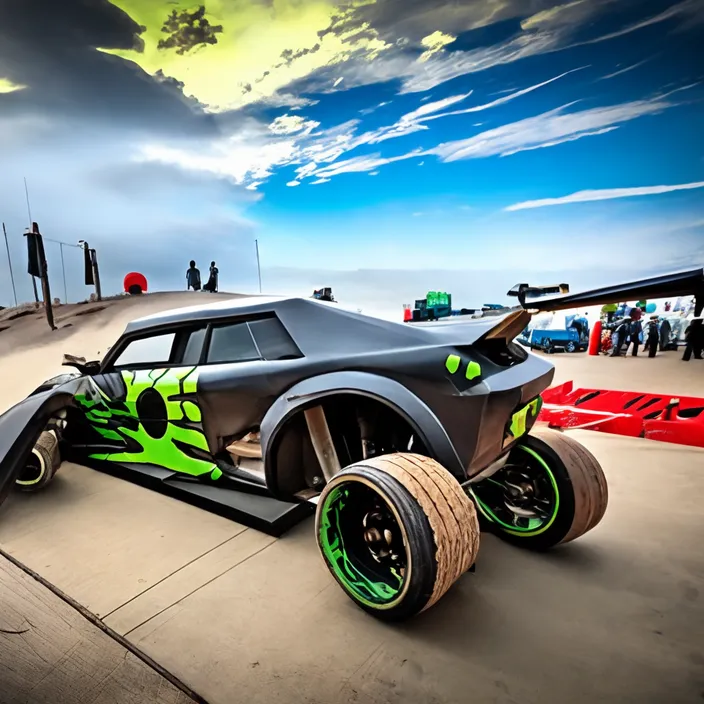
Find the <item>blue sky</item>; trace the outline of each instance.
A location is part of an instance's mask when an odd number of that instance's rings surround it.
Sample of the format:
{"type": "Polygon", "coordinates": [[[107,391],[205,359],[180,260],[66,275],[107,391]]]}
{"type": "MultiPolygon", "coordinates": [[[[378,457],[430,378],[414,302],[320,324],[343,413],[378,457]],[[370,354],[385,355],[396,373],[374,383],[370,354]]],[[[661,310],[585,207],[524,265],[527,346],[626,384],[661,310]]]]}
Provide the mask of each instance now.
{"type": "MultiPolygon", "coordinates": [[[[203,270],[212,258],[222,267],[222,286],[232,290],[256,290],[255,238],[259,243],[266,290],[308,294],[311,285],[332,285],[338,297],[367,307],[379,294],[393,307],[421,296],[431,287],[451,290],[457,303],[470,306],[501,298],[516,281],[568,280],[575,288],[704,263],[704,63],[700,49],[704,33],[704,1],[586,0],[562,3],[485,0],[457,5],[446,0],[295,3],[287,0],[206,3],[206,18],[222,28],[217,43],[188,46],[182,54],[157,48],[161,20],[174,5],[154,0],[105,1],[83,25],[73,2],[58,3],[72,19],[73,45],[67,48],[49,26],[39,57],[22,44],[20,8],[9,21],[15,44],[0,50],[0,160],[10,167],[0,174],[0,215],[12,233],[13,257],[25,268],[20,234],[27,218],[21,176],[28,176],[35,218],[48,236],[70,242],[87,234],[99,249],[108,286],[116,289],[127,270],[143,269],[157,288],[180,289],[187,260],[194,256],[203,270]]],[[[72,257],[69,298],[84,292],[76,278],[80,259],[72,257]]],[[[61,296],[60,263],[50,262],[54,291],[61,296]]],[[[2,282],[0,303],[7,304],[8,286],[2,282]]]]}

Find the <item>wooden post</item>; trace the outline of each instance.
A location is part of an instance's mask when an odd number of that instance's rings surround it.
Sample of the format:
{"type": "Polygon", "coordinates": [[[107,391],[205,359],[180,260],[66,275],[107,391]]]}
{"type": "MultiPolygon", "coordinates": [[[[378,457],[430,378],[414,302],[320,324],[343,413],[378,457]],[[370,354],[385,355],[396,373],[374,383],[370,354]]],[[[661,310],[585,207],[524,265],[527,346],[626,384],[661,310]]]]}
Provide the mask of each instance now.
{"type": "Polygon", "coordinates": [[[96,250],[91,248],[90,253],[96,292],[96,296],[98,301],[102,300],[100,277],[98,264],[96,250]]]}
{"type": "Polygon", "coordinates": [[[48,324],[52,330],[57,330],[54,323],[52,302],[48,274],[48,268],[41,235],[37,222],[32,222],[32,234],[36,239],[37,252],[39,259],[39,270],[42,289],[43,300],[48,324]]]}

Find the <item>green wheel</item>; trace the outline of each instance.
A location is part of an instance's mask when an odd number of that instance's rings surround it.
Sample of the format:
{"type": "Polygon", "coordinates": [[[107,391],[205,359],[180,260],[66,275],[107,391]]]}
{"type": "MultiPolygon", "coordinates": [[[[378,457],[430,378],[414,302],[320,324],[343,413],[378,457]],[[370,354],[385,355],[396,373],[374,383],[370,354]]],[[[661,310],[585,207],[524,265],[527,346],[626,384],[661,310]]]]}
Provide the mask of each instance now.
{"type": "Polygon", "coordinates": [[[511,451],[506,465],[496,473],[471,487],[483,524],[507,541],[530,549],[545,550],[580,537],[592,529],[603,519],[608,503],[608,487],[603,471],[595,457],[583,446],[567,435],[551,430],[538,429],[526,437],[511,451]]]}
{"type": "Polygon", "coordinates": [[[411,617],[435,604],[474,563],[478,552],[480,531],[475,506],[451,474],[435,461],[416,454],[398,453],[361,461],[339,472],[324,488],[318,501],[315,523],[317,542],[326,566],[348,597],[364,610],[383,620],[398,621],[411,617]]]}

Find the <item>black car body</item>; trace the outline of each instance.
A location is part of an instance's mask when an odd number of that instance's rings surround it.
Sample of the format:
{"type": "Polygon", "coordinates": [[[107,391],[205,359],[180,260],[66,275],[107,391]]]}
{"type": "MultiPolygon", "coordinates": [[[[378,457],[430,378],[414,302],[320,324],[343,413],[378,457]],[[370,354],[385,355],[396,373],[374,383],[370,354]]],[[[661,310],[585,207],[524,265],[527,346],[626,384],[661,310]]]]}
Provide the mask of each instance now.
{"type": "Polygon", "coordinates": [[[539,409],[539,395],[552,381],[554,367],[511,342],[529,320],[524,310],[498,317],[447,324],[403,325],[350,312],[334,304],[311,299],[254,297],[169,311],[132,321],[101,363],[73,363],[79,370],[48,381],[0,418],[0,490],[15,481],[41,432],[61,408],[66,411],[60,446],[62,458],[121,476],[278,535],[310,512],[326,472],[319,449],[311,438],[311,409],[322,408],[332,447],[342,467],[377,454],[398,451],[420,452],[436,459],[463,484],[486,470],[531,428],[539,409]],[[244,442],[253,436],[259,443],[244,442]]]}

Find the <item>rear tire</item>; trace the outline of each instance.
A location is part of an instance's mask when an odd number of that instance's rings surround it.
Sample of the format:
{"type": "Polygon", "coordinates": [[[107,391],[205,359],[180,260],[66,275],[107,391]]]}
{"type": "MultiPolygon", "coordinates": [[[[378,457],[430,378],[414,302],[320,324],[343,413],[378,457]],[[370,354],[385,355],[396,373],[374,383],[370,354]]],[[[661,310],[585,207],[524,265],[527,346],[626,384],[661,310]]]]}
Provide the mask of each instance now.
{"type": "Polygon", "coordinates": [[[474,485],[472,490],[486,526],[508,542],[534,550],[544,550],[579,538],[594,528],[602,520],[608,505],[608,486],[599,462],[586,448],[572,438],[556,431],[541,428],[534,430],[512,451],[506,466],[487,479],[474,485]],[[537,518],[518,518],[513,525],[505,518],[512,513],[504,510],[507,502],[522,508],[529,508],[502,491],[497,485],[509,477],[512,486],[523,485],[507,473],[509,465],[518,466],[534,484],[533,496],[539,497],[541,503],[535,502],[534,506],[549,506],[538,522],[537,518]]]}
{"type": "Polygon", "coordinates": [[[480,530],[475,506],[451,474],[434,460],[413,453],[397,453],[361,461],[342,470],[324,487],[318,502],[315,521],[316,538],[323,559],[331,573],[348,597],[364,610],[385,621],[400,621],[432,607],[475,562],[479,547],[480,530]]]}
{"type": "Polygon", "coordinates": [[[52,479],[61,462],[58,444],[58,440],[52,431],[43,431],[27,459],[23,468],[15,481],[15,486],[19,491],[28,492],[38,491],[45,487],[52,479]]]}

